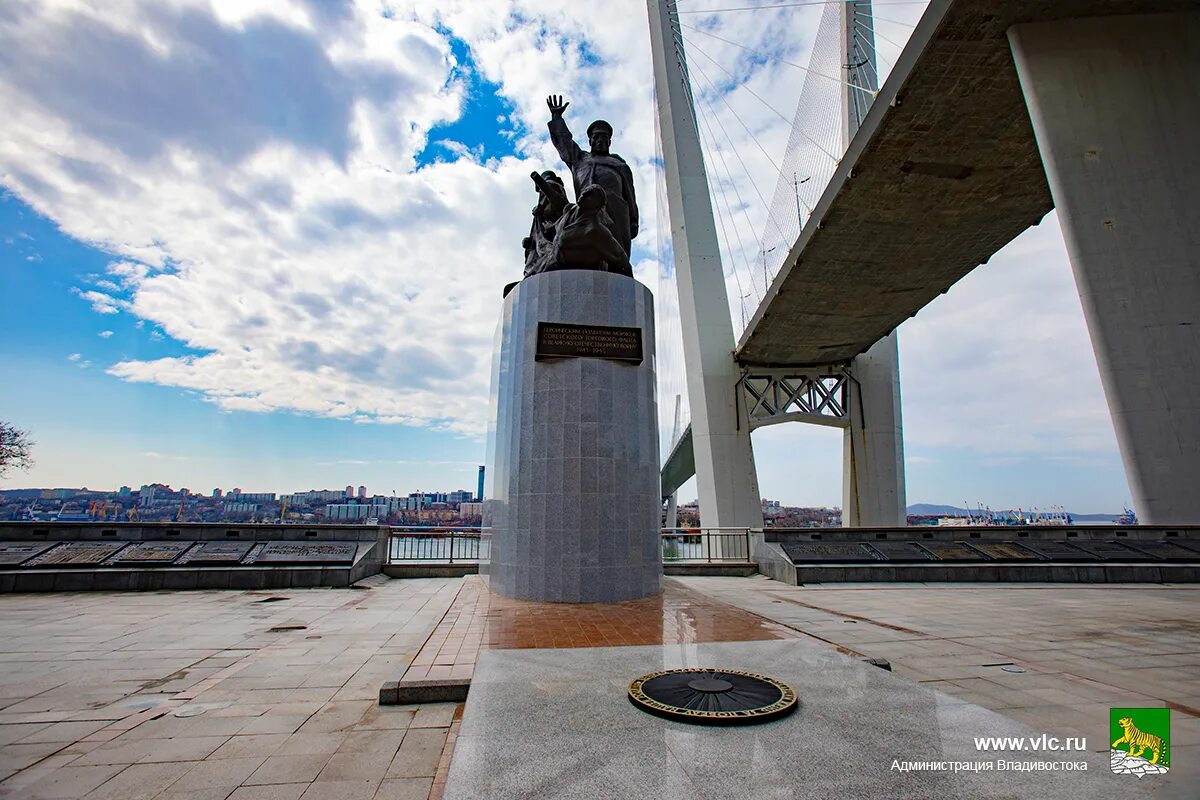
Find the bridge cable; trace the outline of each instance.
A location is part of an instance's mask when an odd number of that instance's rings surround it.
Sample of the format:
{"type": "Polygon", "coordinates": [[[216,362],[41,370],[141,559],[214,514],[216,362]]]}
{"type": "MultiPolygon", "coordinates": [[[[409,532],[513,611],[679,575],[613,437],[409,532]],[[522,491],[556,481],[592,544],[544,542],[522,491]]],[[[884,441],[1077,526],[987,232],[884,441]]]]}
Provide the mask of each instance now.
{"type": "MultiPolygon", "coordinates": [[[[703,120],[704,124],[708,131],[710,138],[725,170],[747,225],[753,233],[754,226],[749,217],[748,204],[743,200],[731,170],[721,150],[714,131],[706,114],[703,120]]],[[[723,133],[726,141],[741,165],[749,181],[766,208],[768,215],[770,210],[757,187],[750,172],[728,133],[714,111],[711,115],[715,118],[723,133]]],[[[743,262],[747,258],[745,245],[741,238],[740,229],[735,227],[739,245],[743,251],[743,262]]],[[[701,70],[700,75],[713,91],[720,94],[716,88],[701,70]]],[[[748,265],[747,270],[751,285],[756,288],[753,270],[748,265]]],[[[702,94],[700,99],[712,109],[711,104],[704,100],[702,94]]],[[[764,297],[768,282],[764,279],[764,297]]]]}
{"type": "Polygon", "coordinates": [[[876,93],[855,85],[836,77],[817,72],[806,67],[785,59],[779,56],[754,49],[692,26],[680,23],[681,27],[718,40],[764,58],[775,60],[802,70],[808,73],[813,74],[869,94],[876,93]]]}
{"type": "MultiPolygon", "coordinates": [[[[693,41],[688,43],[691,51],[696,52],[712,63],[727,75],[737,85],[743,88],[784,121],[787,125],[792,125],[793,121],[788,119],[785,115],[751,89],[744,83],[738,84],[736,76],[709,55],[693,41]]],[[[840,158],[832,153],[818,142],[802,131],[801,132],[810,142],[824,153],[835,163],[839,162],[840,158]]],[[[854,86],[846,82],[841,82],[845,85],[854,86]]]]}
{"type": "MultiPolygon", "coordinates": [[[[713,14],[729,12],[752,11],[788,8],[808,7],[828,5],[841,5],[857,3],[862,0],[808,0],[808,2],[794,2],[766,5],[708,9],[678,10],[677,14],[713,14]]],[[[926,5],[930,0],[876,0],[873,5],[879,6],[896,5],[926,5]]]]}
{"type": "Polygon", "coordinates": [[[904,48],[904,46],[877,32],[873,27],[863,22],[859,21],[856,24],[869,31],[875,36],[896,47],[902,52],[904,48]]]}
{"type": "MultiPolygon", "coordinates": [[[[707,105],[712,116],[716,122],[747,177],[751,185],[767,212],[768,218],[782,237],[783,230],[770,205],[765,199],[763,194],[728,132],[714,106],[701,93],[701,101],[707,105]]],[[[728,102],[726,93],[722,93],[714,82],[709,79],[707,75],[698,64],[693,64],[700,76],[711,89],[713,94],[719,97],[775,169],[777,174],[782,176],[782,170],[770,156],[757,139],[746,124],[728,102]]]]}
{"type": "MultiPolygon", "coordinates": [[[[741,282],[735,255],[740,255],[742,262],[746,264],[745,247],[741,240],[740,230],[734,221],[734,214],[724,190],[717,191],[720,177],[717,171],[717,159],[710,156],[705,159],[712,165],[712,169],[705,171],[711,198],[718,217],[718,221],[726,243],[725,251],[729,254],[730,267],[738,287],[739,301],[744,315],[744,302],[746,294],[741,282]],[[738,242],[739,250],[734,252],[732,240],[728,232],[726,214],[728,217],[728,226],[733,228],[738,242]],[[726,213],[722,212],[720,205],[722,201],[726,204],[726,213]]],[[[692,84],[688,80],[685,84],[693,110],[698,108],[692,84]]],[[[710,130],[708,151],[719,154],[716,144],[710,130]]],[[[701,115],[696,112],[697,130],[701,135],[701,144],[704,148],[703,129],[700,125],[701,115]]],[[[746,269],[748,278],[752,278],[753,273],[747,263],[746,269]]],[[[752,290],[755,283],[751,280],[752,290]]],[[[728,182],[733,183],[732,176],[728,182]]],[[[722,156],[721,163],[725,164],[722,156]]]]}

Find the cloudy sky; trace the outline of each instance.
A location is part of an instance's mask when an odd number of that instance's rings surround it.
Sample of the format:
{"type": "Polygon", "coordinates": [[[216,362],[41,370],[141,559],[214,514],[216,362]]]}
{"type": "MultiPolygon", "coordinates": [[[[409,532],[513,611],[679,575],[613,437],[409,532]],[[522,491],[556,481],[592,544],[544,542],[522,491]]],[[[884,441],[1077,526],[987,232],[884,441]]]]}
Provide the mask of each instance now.
{"type": "MultiPolygon", "coordinates": [[[[528,172],[560,164],[546,136],[544,96],[562,92],[571,102],[567,119],[579,134],[597,116],[615,123],[615,147],[634,167],[644,223],[633,254],[638,276],[659,292],[661,271],[653,99],[645,4],[639,0],[581,3],[558,0],[437,0],[337,2],[330,0],[11,0],[0,5],[0,285],[0,417],[33,432],[37,465],[0,485],[117,487],[159,480],[203,492],[217,486],[276,492],[363,484],[381,493],[474,487],[475,464],[483,463],[490,354],[501,286],[521,276],[521,243],[534,199],[528,172]]],[[[909,501],[1118,511],[1129,495],[1057,223],[1053,214],[900,328],[909,501]]],[[[719,201],[731,228],[727,245],[731,311],[738,328],[743,304],[753,313],[754,258],[794,116],[823,10],[820,4],[683,15],[719,201]]],[[[763,495],[798,505],[840,504],[840,432],[787,424],[754,434],[763,495]]],[[[909,34],[920,3],[880,1],[877,49],[883,73],[909,34]]],[[[780,3],[739,0],[687,0],[683,12],[780,3]]]]}

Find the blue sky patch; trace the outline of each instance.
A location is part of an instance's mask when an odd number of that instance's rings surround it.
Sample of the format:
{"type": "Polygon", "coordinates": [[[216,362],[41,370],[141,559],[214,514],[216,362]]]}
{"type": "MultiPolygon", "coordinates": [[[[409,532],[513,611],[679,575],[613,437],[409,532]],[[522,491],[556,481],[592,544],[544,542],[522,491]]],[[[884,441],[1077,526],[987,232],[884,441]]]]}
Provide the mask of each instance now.
{"type": "Polygon", "coordinates": [[[430,163],[453,161],[461,157],[468,156],[481,162],[518,154],[514,143],[526,132],[515,115],[516,107],[502,95],[500,85],[483,78],[471,56],[469,45],[455,36],[448,36],[452,52],[458,65],[453,75],[462,81],[467,91],[462,115],[455,121],[431,128],[426,147],[415,156],[418,169],[430,163]]]}

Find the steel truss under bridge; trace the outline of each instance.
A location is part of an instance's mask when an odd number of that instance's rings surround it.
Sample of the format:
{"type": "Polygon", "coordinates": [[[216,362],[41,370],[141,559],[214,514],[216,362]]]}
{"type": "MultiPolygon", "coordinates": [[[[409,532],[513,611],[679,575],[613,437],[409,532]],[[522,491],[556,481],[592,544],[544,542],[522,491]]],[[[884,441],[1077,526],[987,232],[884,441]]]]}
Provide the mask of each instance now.
{"type": "Polygon", "coordinates": [[[794,370],[780,371],[748,371],[742,375],[737,388],[739,400],[744,405],[751,430],[768,425],[792,421],[799,421],[838,427],[848,427],[847,396],[849,377],[844,371],[807,374],[794,370]]]}

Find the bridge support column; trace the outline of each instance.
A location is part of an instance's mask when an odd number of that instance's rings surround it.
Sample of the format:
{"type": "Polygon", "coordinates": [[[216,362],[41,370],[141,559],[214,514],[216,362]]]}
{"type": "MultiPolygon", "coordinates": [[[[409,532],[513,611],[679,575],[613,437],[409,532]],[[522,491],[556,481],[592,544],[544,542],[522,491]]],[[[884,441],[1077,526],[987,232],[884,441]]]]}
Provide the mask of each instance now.
{"type": "Polygon", "coordinates": [[[1200,110],[1195,79],[1200,73],[1200,12],[1079,19],[1013,26],[1008,35],[1070,258],[1136,508],[1144,524],[1200,523],[1200,494],[1194,485],[1200,469],[1200,163],[1196,150],[1196,132],[1200,130],[1200,110]]]}
{"type": "Polygon", "coordinates": [[[725,281],[682,41],[675,34],[679,24],[674,0],[647,0],[659,127],[663,151],[665,180],[677,284],[701,521],[703,527],[762,527],[762,511],[745,408],[737,400],[738,367],[732,356],[735,343],[725,281]]]}
{"type": "Polygon", "coordinates": [[[906,502],[897,336],[894,332],[853,360],[850,370],[853,380],[847,388],[847,411],[850,422],[844,433],[843,454],[843,506],[842,519],[844,527],[902,526],[906,525],[906,502]]]}

